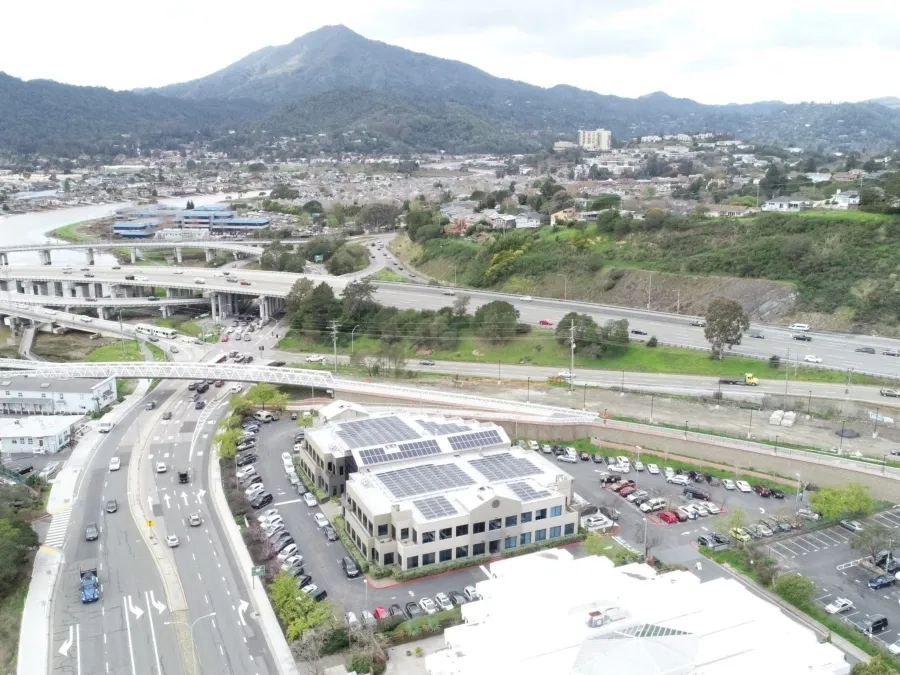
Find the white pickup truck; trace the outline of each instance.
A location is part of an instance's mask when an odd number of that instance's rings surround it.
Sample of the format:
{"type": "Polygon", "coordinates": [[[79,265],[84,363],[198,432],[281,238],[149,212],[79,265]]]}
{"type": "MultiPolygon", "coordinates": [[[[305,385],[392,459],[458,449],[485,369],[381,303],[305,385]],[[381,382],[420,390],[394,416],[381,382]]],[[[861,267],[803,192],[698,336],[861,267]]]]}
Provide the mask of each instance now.
{"type": "Polygon", "coordinates": [[[108,421],[100,421],[98,424],[98,429],[100,433],[107,433],[113,429],[116,423],[108,421]]]}

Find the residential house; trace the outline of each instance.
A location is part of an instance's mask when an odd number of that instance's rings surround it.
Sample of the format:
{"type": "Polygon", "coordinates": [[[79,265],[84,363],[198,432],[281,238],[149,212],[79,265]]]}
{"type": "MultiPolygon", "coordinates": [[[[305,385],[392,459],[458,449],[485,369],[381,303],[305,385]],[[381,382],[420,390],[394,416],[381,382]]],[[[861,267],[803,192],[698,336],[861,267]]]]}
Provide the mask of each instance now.
{"type": "Polygon", "coordinates": [[[499,214],[494,217],[491,220],[492,229],[507,230],[516,228],[516,216],[509,214],[499,214]]]}
{"type": "Polygon", "coordinates": [[[843,191],[839,190],[832,196],[833,208],[841,210],[856,209],[859,205],[859,192],[854,190],[848,191],[843,191]]]}
{"type": "Polygon", "coordinates": [[[516,215],[516,223],[515,225],[516,229],[530,229],[536,228],[540,227],[542,215],[536,212],[532,211],[516,215]]]}
{"type": "Polygon", "coordinates": [[[789,212],[796,212],[812,208],[812,201],[803,197],[775,197],[765,202],[762,207],[762,211],[789,212]]]}
{"type": "Polygon", "coordinates": [[[710,207],[708,214],[712,217],[718,218],[727,217],[741,217],[753,213],[757,213],[760,209],[738,205],[728,205],[718,204],[710,207]]]}
{"type": "Polygon", "coordinates": [[[551,225],[555,224],[559,221],[568,221],[575,220],[576,216],[576,213],[574,208],[571,207],[551,214],[550,223],[551,225]]]}

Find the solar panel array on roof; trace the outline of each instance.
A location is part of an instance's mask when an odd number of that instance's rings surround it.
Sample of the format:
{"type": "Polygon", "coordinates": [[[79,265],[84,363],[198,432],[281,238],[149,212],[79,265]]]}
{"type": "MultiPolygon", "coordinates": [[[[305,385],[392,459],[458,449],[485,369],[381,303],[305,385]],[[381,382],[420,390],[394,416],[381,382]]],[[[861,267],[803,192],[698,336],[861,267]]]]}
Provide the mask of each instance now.
{"type": "Polygon", "coordinates": [[[440,448],[436,441],[432,439],[423,440],[400,444],[396,447],[386,448],[381,447],[361,450],[359,454],[364,465],[372,465],[402,459],[439,454],[440,448]]]}
{"type": "Polygon", "coordinates": [[[524,502],[539,500],[551,496],[550,491],[536,489],[524,482],[519,481],[517,482],[511,482],[506,485],[524,502]]]}
{"type": "Polygon", "coordinates": [[[403,499],[414,496],[472,485],[474,482],[468,475],[455,465],[426,465],[417,466],[382,472],[375,474],[389,491],[398,499],[403,499]]]}
{"type": "Polygon", "coordinates": [[[413,504],[427,520],[432,520],[448,516],[456,515],[458,511],[444,496],[438,496],[414,501],[413,504]]]}
{"type": "Polygon", "coordinates": [[[470,465],[491,481],[497,481],[517,478],[544,473],[533,463],[527,459],[514,457],[509,453],[501,453],[468,461],[470,465]]]}
{"type": "Polygon", "coordinates": [[[447,437],[452,449],[459,450],[488,446],[503,442],[499,432],[495,430],[488,430],[447,437]]]}
{"type": "Polygon", "coordinates": [[[419,438],[420,434],[398,418],[392,417],[375,418],[355,420],[341,424],[336,432],[339,437],[352,449],[371,446],[392,444],[419,438]]]}
{"type": "Polygon", "coordinates": [[[470,427],[456,423],[445,423],[433,422],[425,420],[416,420],[416,422],[429,432],[435,435],[444,435],[471,431],[470,427]]]}

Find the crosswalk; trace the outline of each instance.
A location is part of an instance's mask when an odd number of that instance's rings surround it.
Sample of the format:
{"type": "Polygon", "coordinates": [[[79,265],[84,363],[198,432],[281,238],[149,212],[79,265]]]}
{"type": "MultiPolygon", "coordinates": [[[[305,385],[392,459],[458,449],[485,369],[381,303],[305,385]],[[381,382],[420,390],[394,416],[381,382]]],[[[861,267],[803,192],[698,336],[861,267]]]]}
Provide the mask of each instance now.
{"type": "Polygon", "coordinates": [[[44,543],[44,545],[55,548],[61,548],[65,540],[68,525],[72,512],[70,507],[53,514],[51,521],[44,543]]]}

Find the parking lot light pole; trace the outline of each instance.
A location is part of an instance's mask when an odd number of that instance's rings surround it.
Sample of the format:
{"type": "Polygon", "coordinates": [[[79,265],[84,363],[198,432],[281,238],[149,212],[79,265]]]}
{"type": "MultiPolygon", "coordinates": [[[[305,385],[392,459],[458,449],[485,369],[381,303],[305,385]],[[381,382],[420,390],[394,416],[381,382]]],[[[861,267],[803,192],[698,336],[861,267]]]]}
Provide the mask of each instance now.
{"type": "Polygon", "coordinates": [[[193,631],[195,624],[204,619],[210,618],[216,615],[216,612],[212,612],[198,618],[189,624],[184,621],[168,621],[164,622],[164,625],[180,624],[189,627],[189,630],[191,638],[191,648],[193,665],[196,669],[194,673],[198,673],[202,672],[200,665],[197,661],[195,644],[193,631]]]}
{"type": "Polygon", "coordinates": [[[650,418],[649,420],[650,424],[653,424],[654,401],[654,397],[652,393],[650,395],[650,418]]]}
{"type": "Polygon", "coordinates": [[[747,437],[748,439],[752,438],[752,423],[753,409],[751,408],[749,412],[750,412],[750,418],[748,428],[747,437]]]}
{"type": "Polygon", "coordinates": [[[799,505],[801,497],[801,474],[798,472],[794,474],[797,476],[798,483],[797,481],[797,492],[795,500],[795,512],[799,510],[799,505]]]}

